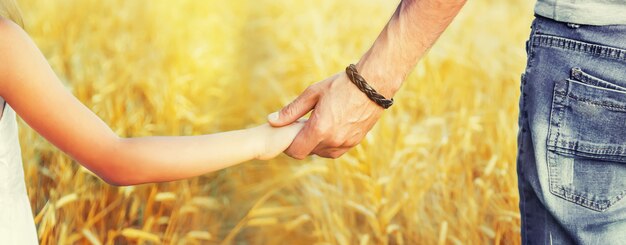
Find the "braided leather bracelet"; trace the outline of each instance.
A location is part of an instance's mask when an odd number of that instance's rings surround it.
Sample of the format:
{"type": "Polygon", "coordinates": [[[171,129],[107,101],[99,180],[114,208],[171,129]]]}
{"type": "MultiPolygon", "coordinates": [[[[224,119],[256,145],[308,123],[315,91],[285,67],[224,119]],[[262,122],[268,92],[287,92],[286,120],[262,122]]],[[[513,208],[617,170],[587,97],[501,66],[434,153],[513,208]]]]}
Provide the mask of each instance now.
{"type": "Polygon", "coordinates": [[[389,108],[393,103],[393,98],[387,99],[370,86],[361,75],[359,75],[355,65],[351,63],[346,69],[347,76],[362,92],[366,94],[368,98],[377,104],[385,109],[389,108]]]}

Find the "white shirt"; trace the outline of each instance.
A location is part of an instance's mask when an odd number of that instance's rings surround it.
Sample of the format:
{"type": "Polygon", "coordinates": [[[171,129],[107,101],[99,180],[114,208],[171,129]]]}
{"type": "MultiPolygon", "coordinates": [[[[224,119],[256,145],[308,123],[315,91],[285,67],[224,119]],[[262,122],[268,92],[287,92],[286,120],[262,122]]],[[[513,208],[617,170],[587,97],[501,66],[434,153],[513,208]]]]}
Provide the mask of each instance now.
{"type": "Polygon", "coordinates": [[[21,157],[15,111],[6,103],[0,121],[0,244],[13,245],[23,245],[38,244],[38,240],[30,204],[27,194],[24,179],[24,175],[21,157]]]}

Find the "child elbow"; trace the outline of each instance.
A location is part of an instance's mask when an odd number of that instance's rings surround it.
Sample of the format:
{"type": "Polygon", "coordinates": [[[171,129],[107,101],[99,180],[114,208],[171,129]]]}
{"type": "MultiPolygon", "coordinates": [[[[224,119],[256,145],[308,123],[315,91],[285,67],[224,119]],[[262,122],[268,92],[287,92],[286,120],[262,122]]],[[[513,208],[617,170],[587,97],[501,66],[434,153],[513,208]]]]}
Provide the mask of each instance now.
{"type": "Polygon", "coordinates": [[[139,175],[131,173],[131,170],[121,167],[113,167],[114,165],[103,171],[99,171],[97,174],[103,181],[110,185],[115,186],[128,186],[133,185],[140,184],[139,175]]]}
{"type": "MultiPolygon", "coordinates": [[[[468,1],[466,0],[429,0],[428,3],[430,3],[429,7],[447,8],[461,6],[466,5],[464,4],[468,1]]],[[[416,2],[415,0],[405,0],[402,2],[406,1],[410,4],[416,2]]]]}
{"type": "Polygon", "coordinates": [[[114,173],[116,174],[102,174],[98,176],[105,182],[110,185],[118,187],[134,185],[133,181],[128,178],[122,176],[118,173],[114,173]]]}

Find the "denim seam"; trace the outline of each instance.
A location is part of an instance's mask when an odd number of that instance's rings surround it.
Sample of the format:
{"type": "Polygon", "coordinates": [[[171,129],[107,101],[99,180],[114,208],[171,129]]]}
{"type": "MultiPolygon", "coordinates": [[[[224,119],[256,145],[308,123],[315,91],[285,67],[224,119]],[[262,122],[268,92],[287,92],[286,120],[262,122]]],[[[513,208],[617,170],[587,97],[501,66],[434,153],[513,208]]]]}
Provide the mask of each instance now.
{"type": "MultiPolygon", "coordinates": [[[[563,109],[566,105],[565,100],[569,93],[569,83],[565,83],[565,88],[558,87],[558,81],[555,85],[553,100],[553,108],[556,112],[555,119],[556,123],[556,134],[552,142],[555,144],[559,141],[561,134],[560,130],[562,125],[562,118],[564,110],[563,109]],[[556,104],[559,107],[555,107],[556,104]]],[[[551,124],[552,126],[552,121],[551,124]]]]}
{"type": "MultiPolygon", "coordinates": [[[[527,56],[528,57],[526,71],[527,71],[533,67],[534,55],[534,49],[530,48],[529,49],[527,56]]],[[[532,44],[530,44],[528,45],[532,47],[532,44]]],[[[530,40],[527,42],[531,42],[530,40]]]]}
{"type": "Polygon", "coordinates": [[[524,193],[527,190],[523,189],[526,187],[522,187],[522,190],[520,191],[521,205],[521,211],[523,216],[522,225],[522,229],[523,241],[528,241],[527,234],[528,236],[528,231],[527,227],[528,223],[528,218],[526,208],[526,197],[524,193]]]}
{"type": "Polygon", "coordinates": [[[574,142],[570,141],[560,140],[557,144],[549,146],[550,150],[563,153],[579,156],[587,157],[595,159],[600,159],[618,161],[622,161],[626,155],[624,155],[624,150],[620,150],[623,148],[617,147],[592,147],[583,145],[581,146],[578,142],[574,142]],[[608,154],[611,156],[593,157],[599,155],[606,155],[608,154]],[[571,146],[573,144],[576,146],[571,146]]]}
{"type": "MultiPolygon", "coordinates": [[[[626,191],[621,191],[617,196],[613,197],[604,197],[608,200],[603,200],[597,201],[586,197],[585,193],[579,192],[574,189],[568,188],[560,184],[555,192],[559,192],[556,195],[566,200],[571,201],[578,204],[596,211],[603,212],[614,204],[622,199],[626,193],[626,191]]],[[[595,195],[592,196],[596,197],[595,195]]]]}
{"type": "Polygon", "coordinates": [[[526,71],[533,67],[534,55],[534,49],[532,44],[533,42],[534,36],[538,34],[540,29],[540,23],[536,20],[532,22],[531,29],[531,34],[526,44],[527,50],[527,66],[526,71]]]}
{"type": "MultiPolygon", "coordinates": [[[[528,219],[526,207],[525,184],[523,179],[525,175],[524,170],[522,154],[524,154],[525,139],[527,133],[525,128],[528,119],[526,109],[526,73],[522,73],[520,81],[520,100],[519,130],[521,139],[519,139],[518,152],[517,151],[518,160],[517,165],[518,176],[518,180],[520,192],[520,210],[522,217],[521,223],[522,235],[522,241],[528,241],[527,237],[529,232],[527,228],[528,223],[528,219]]],[[[530,50],[528,54],[530,56],[530,50]]]]}
{"type": "Polygon", "coordinates": [[[561,37],[553,36],[542,34],[538,34],[533,37],[533,43],[540,46],[561,48],[563,49],[592,54],[598,56],[620,60],[626,60],[626,50],[607,46],[589,43],[561,37]]]}
{"type": "Polygon", "coordinates": [[[585,103],[597,106],[604,107],[608,109],[612,109],[615,110],[622,112],[626,112],[626,106],[616,105],[609,102],[604,102],[594,101],[592,100],[579,97],[570,93],[568,95],[569,98],[585,103]]]}
{"type": "MultiPolygon", "coordinates": [[[[547,145],[553,145],[558,141],[560,134],[562,111],[562,102],[568,90],[567,88],[560,88],[558,80],[555,84],[553,91],[552,106],[550,114],[550,120],[548,132],[548,140],[547,145]],[[556,132],[552,132],[556,127],[556,132]]],[[[554,164],[555,161],[550,161],[550,159],[546,159],[548,163],[548,174],[549,188],[552,193],[558,195],[552,191],[558,187],[555,182],[560,182],[559,179],[560,179],[555,170],[556,166],[554,164]]],[[[547,154],[547,158],[552,158],[550,154],[547,154]]],[[[567,82],[565,85],[568,86],[567,82]]]]}
{"type": "Polygon", "coordinates": [[[599,86],[604,88],[611,89],[615,90],[621,93],[626,92],[626,88],[623,87],[604,80],[596,77],[592,75],[588,74],[578,67],[572,69],[571,75],[571,79],[588,85],[595,86],[599,86]]]}
{"type": "MultiPolygon", "coordinates": [[[[549,189],[552,194],[563,199],[577,204],[595,211],[602,212],[606,211],[610,207],[618,201],[620,201],[626,193],[626,191],[622,191],[621,193],[614,197],[607,198],[607,200],[596,201],[586,197],[583,193],[556,183],[553,183],[553,179],[549,179],[550,185],[549,189]]],[[[551,166],[556,165],[556,158],[554,157],[555,153],[551,153],[549,152],[547,157],[549,162],[547,163],[551,166]]]]}

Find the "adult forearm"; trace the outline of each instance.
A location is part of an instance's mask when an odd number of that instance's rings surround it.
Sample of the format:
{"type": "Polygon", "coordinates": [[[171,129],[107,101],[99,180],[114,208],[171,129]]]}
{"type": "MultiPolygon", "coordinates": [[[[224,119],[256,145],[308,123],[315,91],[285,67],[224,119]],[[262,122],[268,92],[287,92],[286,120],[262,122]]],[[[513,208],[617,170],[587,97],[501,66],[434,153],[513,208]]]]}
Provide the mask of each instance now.
{"type": "Polygon", "coordinates": [[[372,46],[362,57],[357,64],[357,68],[373,87],[386,97],[392,97],[399,88],[406,77],[425,53],[431,47],[457,14],[464,4],[466,0],[402,0],[392,17],[372,46]]]}
{"type": "MultiPolygon", "coordinates": [[[[338,158],[361,141],[374,125],[383,111],[382,107],[373,102],[352,83],[346,73],[341,72],[310,86],[297,98],[267,120],[274,126],[279,127],[290,123],[312,111],[307,123],[286,151],[287,154],[297,159],[302,159],[311,154],[332,158],[338,158]]],[[[372,87],[387,98],[392,97],[399,88],[402,82],[419,60],[434,43],[456,15],[464,4],[465,0],[404,0],[400,4],[390,20],[371,47],[363,56],[356,65],[359,72],[372,87]]]]}

